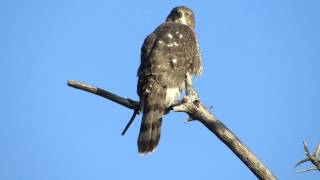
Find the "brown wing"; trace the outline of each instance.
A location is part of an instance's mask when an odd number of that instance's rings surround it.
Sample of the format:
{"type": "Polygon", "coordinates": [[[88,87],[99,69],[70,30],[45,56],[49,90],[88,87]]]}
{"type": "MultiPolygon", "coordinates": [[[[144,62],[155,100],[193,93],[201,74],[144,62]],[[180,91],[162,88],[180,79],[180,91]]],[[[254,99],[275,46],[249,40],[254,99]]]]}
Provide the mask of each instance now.
{"type": "Polygon", "coordinates": [[[179,24],[172,22],[166,22],[160,26],[151,34],[146,38],[141,50],[141,64],[138,71],[139,78],[137,92],[140,97],[140,101],[143,111],[143,115],[138,142],[138,148],[140,153],[147,153],[153,151],[159,142],[160,136],[162,117],[166,107],[165,101],[167,88],[179,87],[182,90],[184,83],[185,77],[188,72],[193,73],[196,66],[195,60],[200,57],[195,36],[192,29],[185,25],[179,24]]]}

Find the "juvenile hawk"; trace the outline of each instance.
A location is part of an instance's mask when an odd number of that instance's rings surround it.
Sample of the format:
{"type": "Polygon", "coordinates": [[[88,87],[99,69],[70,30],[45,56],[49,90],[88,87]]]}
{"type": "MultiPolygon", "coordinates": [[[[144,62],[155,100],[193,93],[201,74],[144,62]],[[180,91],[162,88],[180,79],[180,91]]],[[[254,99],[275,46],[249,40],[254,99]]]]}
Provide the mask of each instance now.
{"type": "Polygon", "coordinates": [[[180,92],[185,91],[185,84],[186,74],[199,75],[202,69],[201,59],[199,49],[194,30],[195,23],[192,10],[184,6],[180,6],[172,9],[165,22],[158,27],[148,36],[146,38],[141,49],[141,63],[137,73],[139,78],[137,88],[137,92],[140,97],[140,104],[143,114],[138,141],[138,151],[143,154],[154,151],[159,142],[161,129],[162,117],[166,108],[173,104],[180,96],[180,92]]]}

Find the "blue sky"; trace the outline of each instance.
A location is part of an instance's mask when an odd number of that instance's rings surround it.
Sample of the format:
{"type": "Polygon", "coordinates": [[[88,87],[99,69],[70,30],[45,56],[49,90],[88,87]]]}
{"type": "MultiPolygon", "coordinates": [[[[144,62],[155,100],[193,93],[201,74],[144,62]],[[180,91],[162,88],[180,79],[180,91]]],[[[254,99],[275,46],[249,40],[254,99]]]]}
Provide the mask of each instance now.
{"type": "Polygon", "coordinates": [[[296,174],[293,165],[304,156],[302,141],[307,140],[312,151],[320,141],[319,109],[320,105],[320,46],[319,1],[313,0],[301,1],[291,0],[269,1],[237,0],[223,1],[115,1],[111,2],[99,0],[85,1],[77,0],[35,1],[1,0],[0,5],[0,78],[1,82],[0,105],[0,179],[6,180],[111,179],[257,179],[232,152],[199,122],[183,123],[186,118],[185,114],[172,113],[165,117],[160,144],[156,152],[144,157],[137,154],[136,144],[141,116],[138,117],[124,137],[120,134],[131,115],[131,111],[104,99],[66,86],[66,80],[73,79],[89,83],[111,91],[123,96],[137,99],[136,90],[136,72],[139,64],[140,48],[145,37],[157,26],[162,23],[171,9],[178,5],[185,5],[193,9],[196,16],[196,30],[203,58],[204,68],[203,75],[195,80],[195,86],[203,102],[209,106],[213,106],[213,111],[271,170],[279,179],[304,180],[319,179],[319,172],[296,174]]]}

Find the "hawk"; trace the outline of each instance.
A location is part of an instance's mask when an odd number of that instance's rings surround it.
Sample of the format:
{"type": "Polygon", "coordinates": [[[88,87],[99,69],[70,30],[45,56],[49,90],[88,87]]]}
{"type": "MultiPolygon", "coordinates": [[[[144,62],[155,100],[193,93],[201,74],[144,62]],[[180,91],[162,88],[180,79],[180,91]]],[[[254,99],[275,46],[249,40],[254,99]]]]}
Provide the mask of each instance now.
{"type": "Polygon", "coordinates": [[[185,91],[185,85],[186,75],[200,75],[202,68],[201,57],[199,48],[194,30],[195,26],[194,16],[192,10],[184,6],[180,6],[172,9],[165,22],[159,26],[149,35],[145,39],[141,51],[141,63],[138,70],[138,79],[137,92],[140,97],[140,106],[143,114],[138,141],[138,149],[139,153],[144,154],[154,151],[159,142],[161,130],[162,118],[166,109],[179,99],[181,91],[185,91]]]}

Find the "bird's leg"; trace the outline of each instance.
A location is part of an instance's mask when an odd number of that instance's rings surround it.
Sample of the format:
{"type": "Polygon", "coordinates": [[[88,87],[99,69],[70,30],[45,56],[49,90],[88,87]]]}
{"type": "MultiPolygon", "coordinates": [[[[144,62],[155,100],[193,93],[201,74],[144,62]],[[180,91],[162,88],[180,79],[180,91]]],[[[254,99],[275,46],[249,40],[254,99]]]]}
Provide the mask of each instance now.
{"type": "Polygon", "coordinates": [[[186,96],[193,96],[197,97],[198,96],[196,92],[193,90],[192,83],[192,77],[190,73],[187,73],[186,76],[186,78],[184,82],[185,84],[186,92],[186,96]]]}
{"type": "MultiPolygon", "coordinates": [[[[185,83],[185,87],[186,95],[183,100],[183,103],[190,102],[191,102],[197,106],[198,107],[200,100],[197,94],[193,88],[192,85],[192,75],[189,73],[186,74],[185,83]]],[[[195,118],[189,114],[189,117],[184,121],[185,123],[190,122],[195,120],[195,118]]],[[[181,105],[183,105],[182,103],[181,105]]]]}
{"type": "Polygon", "coordinates": [[[194,89],[193,90],[192,81],[192,76],[189,72],[188,74],[187,72],[185,81],[186,97],[184,98],[188,97],[192,99],[194,101],[199,100],[198,96],[194,89]]]}

